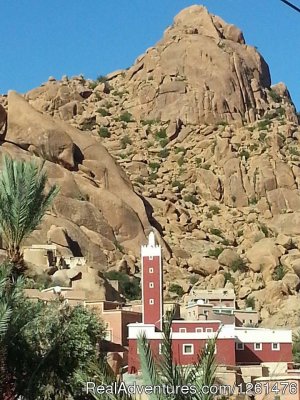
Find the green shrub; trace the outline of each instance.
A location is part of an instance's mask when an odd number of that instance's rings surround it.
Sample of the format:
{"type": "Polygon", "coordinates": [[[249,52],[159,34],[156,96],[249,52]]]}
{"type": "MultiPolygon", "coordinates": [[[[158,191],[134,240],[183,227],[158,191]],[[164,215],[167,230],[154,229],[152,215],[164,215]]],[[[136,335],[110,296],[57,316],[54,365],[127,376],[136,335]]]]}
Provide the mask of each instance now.
{"type": "Polygon", "coordinates": [[[126,273],[118,271],[109,271],[104,274],[105,278],[111,280],[116,280],[119,282],[121,291],[127,299],[132,300],[140,299],[141,298],[141,294],[140,279],[139,279],[135,277],[129,277],[126,273]]]}
{"type": "Polygon", "coordinates": [[[184,156],[186,153],[186,149],[183,147],[176,147],[175,150],[175,154],[182,153],[183,153],[184,156]]]}
{"type": "Polygon", "coordinates": [[[159,142],[160,146],[164,148],[169,142],[169,139],[167,138],[166,138],[159,140],[159,142]]]}
{"type": "Polygon", "coordinates": [[[191,275],[189,281],[191,282],[189,283],[193,285],[195,284],[199,281],[199,277],[196,275],[191,275]]]}
{"type": "Polygon", "coordinates": [[[211,234],[221,237],[223,237],[223,234],[221,230],[216,228],[211,228],[210,231],[211,234]]]}
{"type": "Polygon", "coordinates": [[[244,149],[239,152],[241,158],[243,157],[246,159],[244,160],[248,160],[250,156],[249,150],[248,152],[246,149],[244,149]]]}
{"type": "Polygon", "coordinates": [[[150,174],[149,177],[149,181],[151,182],[155,181],[158,177],[157,173],[154,173],[154,172],[150,174]]]}
{"type": "Polygon", "coordinates": [[[222,247],[217,247],[213,249],[211,249],[208,251],[208,255],[209,257],[218,258],[219,255],[223,252],[224,248],[222,247]]]}
{"type": "Polygon", "coordinates": [[[98,83],[97,81],[90,81],[88,85],[89,89],[93,90],[97,87],[98,83]]]}
{"type": "Polygon", "coordinates": [[[39,274],[31,278],[26,277],[24,281],[24,288],[29,289],[37,289],[41,290],[46,289],[50,287],[52,287],[53,283],[49,275],[47,274],[42,274],[44,275],[39,274]]]}
{"type": "Polygon", "coordinates": [[[264,142],[265,138],[266,138],[267,134],[266,132],[260,132],[259,135],[259,141],[264,142]]]}
{"type": "Polygon", "coordinates": [[[97,111],[100,115],[104,117],[106,116],[110,116],[111,114],[110,112],[103,108],[99,108],[97,111]]]}
{"type": "Polygon", "coordinates": [[[106,108],[106,109],[110,109],[113,105],[111,102],[107,101],[106,101],[104,105],[106,108]]]}
{"type": "Polygon", "coordinates": [[[122,245],[116,240],[115,239],[114,244],[116,248],[117,249],[121,252],[124,253],[124,249],[122,245]]]}
{"type": "Polygon", "coordinates": [[[231,242],[227,239],[223,239],[225,240],[221,240],[223,241],[221,242],[224,246],[228,246],[230,243],[231,242]]]}
{"type": "Polygon", "coordinates": [[[96,121],[95,118],[91,118],[84,121],[85,122],[81,125],[80,129],[84,131],[92,130],[95,126],[96,125],[96,121]]]}
{"type": "Polygon", "coordinates": [[[175,293],[179,296],[183,296],[184,292],[183,287],[175,283],[174,283],[172,284],[171,284],[169,288],[169,292],[175,293]]]}
{"type": "Polygon", "coordinates": [[[258,130],[268,130],[268,128],[271,123],[271,121],[269,120],[262,120],[258,122],[257,125],[258,130]]]}
{"type": "Polygon", "coordinates": [[[96,79],[97,82],[100,83],[106,83],[107,81],[107,77],[103,75],[99,75],[96,79]]]}
{"type": "Polygon", "coordinates": [[[162,158],[167,158],[169,155],[169,150],[165,148],[164,148],[159,152],[159,156],[162,158]]]}
{"type": "Polygon", "coordinates": [[[162,129],[156,132],[155,134],[155,138],[158,140],[165,139],[167,138],[166,130],[167,129],[163,128],[162,129]]]}
{"type": "Polygon", "coordinates": [[[176,180],[172,182],[172,187],[179,187],[177,188],[181,191],[185,186],[184,183],[181,182],[177,180],[176,180]]]}
{"type": "Polygon", "coordinates": [[[225,272],[224,275],[225,281],[225,285],[228,282],[232,282],[230,283],[235,284],[235,281],[234,276],[233,278],[230,272],[225,272]]]}
{"type": "Polygon", "coordinates": [[[149,164],[149,168],[154,171],[156,172],[159,168],[160,167],[160,163],[154,162],[150,162],[149,164]]]}
{"type": "Polygon", "coordinates": [[[284,117],[286,115],[286,111],[285,110],[283,107],[280,107],[276,109],[275,112],[278,117],[284,117]]]}
{"type": "Polygon", "coordinates": [[[210,169],[210,164],[208,163],[206,163],[202,165],[202,168],[208,170],[210,169]]]}
{"type": "Polygon", "coordinates": [[[269,94],[272,100],[277,103],[281,102],[282,98],[281,97],[275,90],[271,89],[270,88],[269,94]]]}
{"type": "Polygon", "coordinates": [[[289,147],[289,151],[291,155],[298,156],[300,156],[300,154],[299,150],[295,147],[289,147]]]}
{"type": "Polygon", "coordinates": [[[282,280],[285,275],[287,272],[286,268],[281,264],[279,264],[275,269],[272,275],[273,279],[273,280],[277,281],[282,280]]]}
{"type": "Polygon", "coordinates": [[[216,205],[212,205],[210,206],[209,207],[209,211],[214,215],[215,215],[219,214],[220,210],[220,208],[216,205]]]}
{"type": "Polygon", "coordinates": [[[247,297],[245,301],[246,307],[248,308],[252,308],[254,311],[255,307],[255,301],[254,297],[250,296],[251,297],[247,297]]]}
{"type": "Polygon", "coordinates": [[[196,205],[198,205],[199,202],[197,197],[195,195],[191,194],[187,194],[187,195],[183,197],[185,198],[183,198],[185,202],[190,202],[196,205]]]}
{"type": "Polygon", "coordinates": [[[120,115],[118,119],[120,119],[118,120],[122,122],[126,122],[128,123],[132,121],[133,121],[132,116],[132,114],[127,111],[126,111],[120,115]]]}
{"type": "Polygon", "coordinates": [[[128,146],[126,145],[130,145],[132,144],[132,140],[130,139],[129,135],[127,135],[123,136],[120,140],[121,148],[124,149],[128,146]]]}
{"type": "Polygon", "coordinates": [[[128,92],[124,90],[125,91],[114,90],[112,93],[113,96],[116,96],[121,98],[125,95],[124,94],[128,93],[128,92]]]}
{"type": "Polygon", "coordinates": [[[141,120],[141,124],[145,126],[146,125],[151,125],[149,126],[156,124],[160,122],[159,120],[154,119],[150,119],[148,120],[141,120]]]}
{"type": "Polygon", "coordinates": [[[111,134],[108,129],[107,127],[100,127],[98,133],[100,137],[104,138],[108,138],[112,135],[111,134]]]}
{"type": "Polygon", "coordinates": [[[200,158],[196,158],[195,161],[197,167],[201,167],[202,165],[202,159],[200,158]]]}
{"type": "Polygon", "coordinates": [[[248,199],[248,204],[251,205],[256,205],[258,200],[257,199],[255,196],[252,196],[252,197],[248,199]]]}
{"type": "Polygon", "coordinates": [[[239,257],[240,258],[235,259],[231,264],[230,267],[233,272],[239,271],[241,272],[245,272],[247,268],[245,263],[244,260],[239,257]]]}

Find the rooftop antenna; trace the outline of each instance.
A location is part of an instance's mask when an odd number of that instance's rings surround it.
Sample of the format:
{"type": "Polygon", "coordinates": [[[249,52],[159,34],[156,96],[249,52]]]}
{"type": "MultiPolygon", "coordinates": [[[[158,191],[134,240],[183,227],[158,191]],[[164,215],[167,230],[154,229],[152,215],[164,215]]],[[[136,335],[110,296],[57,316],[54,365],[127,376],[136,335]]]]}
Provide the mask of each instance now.
{"type": "Polygon", "coordinates": [[[300,13],[300,8],[295,5],[289,1],[287,0],[279,0],[282,2],[295,10],[300,13]]]}

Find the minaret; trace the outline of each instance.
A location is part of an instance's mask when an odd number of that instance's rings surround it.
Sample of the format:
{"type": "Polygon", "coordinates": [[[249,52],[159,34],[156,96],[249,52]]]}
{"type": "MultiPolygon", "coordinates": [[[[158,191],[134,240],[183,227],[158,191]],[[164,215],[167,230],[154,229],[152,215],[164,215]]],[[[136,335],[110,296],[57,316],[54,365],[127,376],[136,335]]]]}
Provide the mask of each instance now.
{"type": "Polygon", "coordinates": [[[162,330],[163,300],[162,292],[163,290],[162,275],[162,257],[161,246],[157,245],[156,246],[154,233],[150,232],[148,239],[148,244],[141,247],[141,266],[142,274],[141,272],[142,293],[143,315],[143,324],[155,324],[158,329],[162,330]]]}

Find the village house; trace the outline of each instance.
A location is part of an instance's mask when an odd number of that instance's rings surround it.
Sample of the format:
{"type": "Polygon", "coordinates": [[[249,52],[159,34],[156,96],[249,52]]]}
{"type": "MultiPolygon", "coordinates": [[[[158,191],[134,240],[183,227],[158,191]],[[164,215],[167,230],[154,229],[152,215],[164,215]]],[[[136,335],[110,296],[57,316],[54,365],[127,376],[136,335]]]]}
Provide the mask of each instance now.
{"type": "MultiPolygon", "coordinates": [[[[252,326],[258,323],[257,313],[252,310],[235,310],[235,296],[232,290],[223,290],[216,291],[204,291],[192,294],[188,305],[183,313],[185,319],[173,319],[171,334],[175,362],[181,365],[194,364],[208,339],[217,337],[215,353],[219,371],[223,371],[223,376],[233,370],[235,376],[239,375],[242,382],[250,381],[263,375],[271,375],[277,372],[284,373],[292,366],[292,332],[288,330],[257,328],[252,326]],[[249,324],[251,326],[240,326],[249,324]]],[[[140,369],[137,340],[142,331],[148,339],[155,357],[159,357],[161,341],[163,337],[162,324],[164,315],[163,302],[162,257],[161,247],[156,244],[154,234],[150,233],[147,245],[141,247],[141,260],[142,310],[142,322],[128,324],[129,353],[128,358],[128,374],[137,374],[140,369]]]]}

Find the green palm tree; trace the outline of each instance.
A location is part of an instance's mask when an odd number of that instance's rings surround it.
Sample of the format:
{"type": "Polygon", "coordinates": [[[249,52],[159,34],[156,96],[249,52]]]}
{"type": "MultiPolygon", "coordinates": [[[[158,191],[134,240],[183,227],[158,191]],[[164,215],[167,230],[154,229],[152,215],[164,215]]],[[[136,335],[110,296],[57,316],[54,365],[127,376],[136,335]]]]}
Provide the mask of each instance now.
{"type": "Polygon", "coordinates": [[[24,268],[23,257],[20,247],[24,239],[30,235],[39,224],[45,213],[52,203],[58,193],[59,189],[56,185],[51,186],[46,194],[45,189],[47,182],[47,175],[43,168],[45,162],[39,163],[32,161],[29,162],[25,161],[15,160],[6,155],[3,158],[3,163],[2,172],[0,176],[0,231],[7,248],[7,256],[10,262],[14,264],[16,270],[20,272],[24,268]]]}
{"type": "Polygon", "coordinates": [[[11,279],[11,266],[8,264],[3,264],[0,269],[0,398],[6,400],[15,399],[13,379],[8,372],[7,365],[7,349],[9,326],[12,316],[12,309],[15,302],[19,299],[22,294],[23,282],[23,278],[18,278],[14,283],[11,279]]]}
{"type": "Polygon", "coordinates": [[[201,389],[205,386],[210,388],[215,381],[216,364],[215,361],[215,343],[216,339],[211,339],[207,341],[206,345],[199,356],[196,364],[188,366],[183,366],[179,365],[175,362],[172,347],[171,330],[172,322],[174,318],[174,312],[167,313],[163,326],[163,337],[161,345],[161,353],[158,359],[154,357],[150,344],[144,332],[138,338],[138,347],[140,359],[143,383],[146,385],[155,386],[167,385],[173,388],[189,385],[194,387],[196,393],[183,394],[179,391],[172,394],[167,394],[158,391],[150,396],[150,400],[164,400],[168,399],[179,400],[211,400],[214,396],[210,394],[204,394],[201,389]]]}

